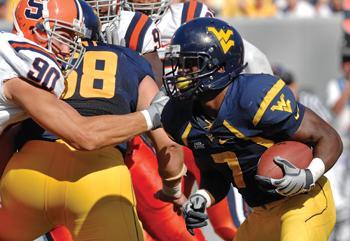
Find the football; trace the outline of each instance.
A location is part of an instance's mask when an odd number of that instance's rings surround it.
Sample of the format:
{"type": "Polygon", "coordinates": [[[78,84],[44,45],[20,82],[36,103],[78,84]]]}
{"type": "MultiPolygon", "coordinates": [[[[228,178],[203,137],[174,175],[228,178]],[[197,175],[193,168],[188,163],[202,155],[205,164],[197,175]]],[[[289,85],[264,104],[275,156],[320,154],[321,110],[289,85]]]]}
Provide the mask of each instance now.
{"type": "Polygon", "coordinates": [[[273,162],[274,157],[279,156],[287,160],[299,168],[306,168],[310,163],[313,157],[312,149],[303,143],[295,141],[285,141],[283,142],[277,143],[272,146],[265,151],[260,158],[258,165],[257,172],[258,175],[275,178],[278,179],[283,177],[283,172],[281,168],[273,162]]]}

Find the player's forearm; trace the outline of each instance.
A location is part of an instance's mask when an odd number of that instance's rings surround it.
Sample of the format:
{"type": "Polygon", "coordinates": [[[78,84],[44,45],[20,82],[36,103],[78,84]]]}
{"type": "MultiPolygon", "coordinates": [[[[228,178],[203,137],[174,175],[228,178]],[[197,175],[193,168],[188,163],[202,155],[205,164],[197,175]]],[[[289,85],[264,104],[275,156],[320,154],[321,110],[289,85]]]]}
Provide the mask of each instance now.
{"type": "Polygon", "coordinates": [[[323,133],[319,138],[317,141],[313,151],[314,157],[319,157],[324,162],[325,166],[325,171],[327,171],[335,164],[342,152],[343,148],[342,140],[335,130],[333,128],[331,129],[325,129],[319,131],[323,133]]]}
{"type": "Polygon", "coordinates": [[[48,92],[32,86],[21,80],[11,80],[7,85],[7,98],[15,102],[24,108],[31,117],[42,127],[60,137],[75,148],[79,150],[92,150],[101,148],[107,146],[121,143],[127,140],[133,136],[141,133],[150,129],[143,114],[139,112],[126,115],[115,116],[83,117],[68,104],[58,99],[52,94],[48,92]]]}
{"type": "Polygon", "coordinates": [[[307,108],[305,108],[305,112],[303,120],[299,129],[294,135],[292,139],[306,143],[311,143],[313,147],[313,154],[315,158],[320,158],[323,162],[325,171],[329,170],[335,163],[338,159],[342,152],[343,146],[341,139],[337,132],[328,124],[313,112],[307,108]]]}
{"type": "Polygon", "coordinates": [[[104,116],[88,117],[83,121],[85,124],[85,129],[88,133],[85,140],[85,146],[89,149],[98,149],[107,146],[119,144],[128,140],[135,136],[143,133],[147,131],[148,129],[144,116],[139,112],[122,115],[112,115],[104,116]]]}
{"type": "Polygon", "coordinates": [[[158,171],[162,179],[164,184],[169,187],[176,186],[180,182],[182,177],[186,171],[184,164],[183,158],[184,158],[182,145],[181,146],[169,139],[169,138],[163,129],[158,129],[153,131],[149,132],[149,136],[152,140],[153,143],[156,150],[158,162],[158,171]]]}

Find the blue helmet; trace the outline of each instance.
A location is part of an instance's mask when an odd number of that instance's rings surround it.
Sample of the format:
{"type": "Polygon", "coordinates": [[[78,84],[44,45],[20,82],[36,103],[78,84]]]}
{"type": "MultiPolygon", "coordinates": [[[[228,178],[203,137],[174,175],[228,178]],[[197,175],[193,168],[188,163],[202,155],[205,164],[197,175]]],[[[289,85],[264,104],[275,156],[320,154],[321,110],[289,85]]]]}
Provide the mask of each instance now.
{"type": "Polygon", "coordinates": [[[101,41],[101,26],[100,21],[98,17],[95,13],[93,9],[89,4],[82,0],[79,0],[80,5],[81,5],[84,18],[84,22],[86,30],[85,39],[93,41],[101,41]]]}
{"type": "Polygon", "coordinates": [[[243,42],[241,36],[232,26],[221,20],[213,18],[197,18],[181,26],[175,33],[165,55],[165,62],[171,64],[172,68],[170,72],[165,74],[163,78],[165,87],[170,97],[183,99],[204,96],[211,91],[221,90],[230,84],[242,71],[246,66],[244,63],[244,51],[243,42]]]}

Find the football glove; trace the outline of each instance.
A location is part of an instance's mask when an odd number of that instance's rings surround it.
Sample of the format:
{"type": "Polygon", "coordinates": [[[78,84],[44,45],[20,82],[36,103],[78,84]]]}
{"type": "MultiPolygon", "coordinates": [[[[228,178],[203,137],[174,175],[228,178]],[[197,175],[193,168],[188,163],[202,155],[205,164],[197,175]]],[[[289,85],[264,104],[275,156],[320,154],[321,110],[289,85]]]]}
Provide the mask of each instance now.
{"type": "Polygon", "coordinates": [[[161,127],[161,114],[166,104],[169,100],[170,99],[167,95],[166,91],[164,87],[162,87],[158,93],[155,96],[152,101],[150,105],[146,110],[142,111],[141,111],[144,115],[148,125],[149,129],[155,129],[161,127]]]}
{"type": "Polygon", "coordinates": [[[281,179],[277,179],[256,175],[255,178],[259,183],[261,188],[265,191],[273,194],[277,193],[284,196],[292,196],[310,191],[315,185],[315,181],[311,172],[309,169],[302,169],[298,168],[291,163],[287,160],[278,156],[274,158],[274,162],[282,169],[285,175],[281,179]]]}
{"type": "Polygon", "coordinates": [[[188,230],[191,235],[195,235],[193,230],[194,228],[198,228],[206,226],[208,224],[206,220],[208,219],[208,215],[205,213],[205,209],[207,204],[207,200],[206,199],[203,195],[196,193],[192,195],[191,195],[184,205],[183,214],[185,221],[187,230],[188,230]]]}

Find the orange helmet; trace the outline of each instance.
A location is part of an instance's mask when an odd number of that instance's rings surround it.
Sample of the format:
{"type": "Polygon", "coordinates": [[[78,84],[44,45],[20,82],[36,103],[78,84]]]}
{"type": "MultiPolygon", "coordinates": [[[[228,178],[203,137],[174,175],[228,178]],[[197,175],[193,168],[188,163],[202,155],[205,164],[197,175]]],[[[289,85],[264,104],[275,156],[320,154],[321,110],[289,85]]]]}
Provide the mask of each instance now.
{"type": "Polygon", "coordinates": [[[85,51],[80,42],[80,37],[85,37],[86,29],[84,23],[84,18],[81,6],[78,0],[20,0],[14,13],[14,23],[13,32],[23,36],[28,39],[52,51],[52,41],[54,40],[62,44],[68,45],[70,50],[69,56],[64,58],[56,57],[59,63],[61,63],[63,70],[70,70],[76,67],[80,62],[84,52],[85,51]],[[67,33],[74,38],[70,39],[60,34],[62,31],[67,33]],[[77,61],[73,59],[77,57],[77,61]]]}

